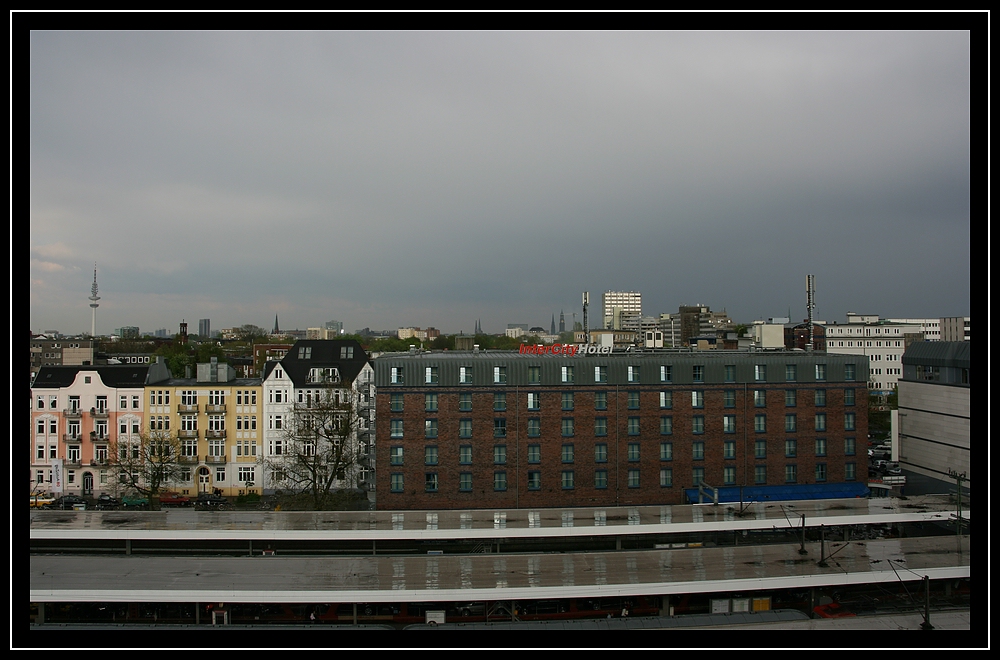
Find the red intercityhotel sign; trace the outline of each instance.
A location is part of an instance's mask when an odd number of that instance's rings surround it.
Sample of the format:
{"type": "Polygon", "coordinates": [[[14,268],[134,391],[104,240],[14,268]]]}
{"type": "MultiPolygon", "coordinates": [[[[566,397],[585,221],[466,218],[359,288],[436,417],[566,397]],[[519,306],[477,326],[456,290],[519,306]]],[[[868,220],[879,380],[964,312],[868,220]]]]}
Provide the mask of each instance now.
{"type": "Polygon", "coordinates": [[[595,344],[582,344],[580,345],[555,343],[551,345],[531,345],[521,344],[519,350],[519,354],[546,355],[559,355],[572,357],[579,355],[587,355],[608,354],[612,354],[612,346],[603,346],[595,344]]]}

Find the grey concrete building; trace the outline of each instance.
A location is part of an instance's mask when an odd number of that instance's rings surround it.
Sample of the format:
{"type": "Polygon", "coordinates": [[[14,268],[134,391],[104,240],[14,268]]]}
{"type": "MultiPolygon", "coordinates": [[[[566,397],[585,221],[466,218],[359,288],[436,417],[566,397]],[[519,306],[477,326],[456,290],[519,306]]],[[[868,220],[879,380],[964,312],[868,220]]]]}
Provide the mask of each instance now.
{"type": "Polygon", "coordinates": [[[966,485],[971,486],[970,399],[970,380],[971,344],[967,342],[914,342],[902,356],[903,375],[898,382],[899,465],[908,475],[907,492],[949,492],[957,486],[950,473],[965,473],[966,485]]]}

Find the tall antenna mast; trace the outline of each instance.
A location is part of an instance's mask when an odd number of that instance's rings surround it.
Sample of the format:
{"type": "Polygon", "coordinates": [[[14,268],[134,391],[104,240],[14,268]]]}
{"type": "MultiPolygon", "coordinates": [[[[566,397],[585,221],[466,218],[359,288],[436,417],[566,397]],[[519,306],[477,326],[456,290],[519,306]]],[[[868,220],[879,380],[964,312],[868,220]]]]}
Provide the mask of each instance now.
{"type": "Polygon", "coordinates": [[[814,351],[814,310],[815,306],[814,299],[814,275],[810,274],[806,276],[807,305],[809,338],[806,351],[814,351]]]}
{"type": "Polygon", "coordinates": [[[585,343],[590,343],[589,333],[588,318],[589,292],[584,291],[582,296],[583,310],[583,321],[584,339],[585,343]]]}
{"type": "Polygon", "coordinates": [[[91,301],[90,306],[92,309],[92,322],[91,337],[96,337],[96,311],[99,305],[97,301],[101,299],[98,295],[98,286],[96,278],[96,264],[95,262],[94,273],[94,277],[92,286],[91,295],[88,299],[91,301]]]}

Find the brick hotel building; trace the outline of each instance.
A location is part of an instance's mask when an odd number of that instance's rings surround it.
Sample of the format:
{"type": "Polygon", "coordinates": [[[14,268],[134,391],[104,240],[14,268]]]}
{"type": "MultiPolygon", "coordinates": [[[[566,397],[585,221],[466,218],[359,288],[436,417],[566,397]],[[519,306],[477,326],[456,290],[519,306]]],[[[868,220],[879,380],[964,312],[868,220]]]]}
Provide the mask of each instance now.
{"type": "Polygon", "coordinates": [[[720,500],[738,500],[741,486],[747,499],[829,497],[864,493],[867,476],[868,361],[861,356],[795,352],[672,351],[557,354],[526,354],[505,351],[423,352],[386,354],[375,359],[377,452],[376,499],[379,510],[657,505],[697,501],[700,482],[719,489],[720,500]]]}

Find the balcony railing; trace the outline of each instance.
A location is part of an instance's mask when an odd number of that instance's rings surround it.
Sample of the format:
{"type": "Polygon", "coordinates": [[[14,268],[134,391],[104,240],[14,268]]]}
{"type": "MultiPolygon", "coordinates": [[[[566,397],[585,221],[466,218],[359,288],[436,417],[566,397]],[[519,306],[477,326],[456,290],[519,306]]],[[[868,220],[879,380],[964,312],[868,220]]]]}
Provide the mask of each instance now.
{"type": "Polygon", "coordinates": [[[327,384],[337,384],[341,382],[339,374],[335,373],[311,372],[306,377],[306,383],[327,384]]]}
{"type": "Polygon", "coordinates": [[[208,455],[204,458],[206,463],[226,463],[226,455],[218,456],[214,456],[208,455]]]}
{"type": "Polygon", "coordinates": [[[83,438],[81,434],[77,433],[78,434],[62,434],[62,441],[66,443],[79,443],[83,441],[83,438]]]}
{"type": "Polygon", "coordinates": [[[226,413],[226,404],[206,404],[205,409],[205,413],[226,413]]]}
{"type": "Polygon", "coordinates": [[[82,464],[80,459],[67,458],[64,467],[69,468],[78,469],[82,468],[82,464]]]}
{"type": "Polygon", "coordinates": [[[91,408],[90,412],[92,417],[100,419],[101,418],[107,419],[109,413],[107,408],[91,408]]]}
{"type": "Polygon", "coordinates": [[[90,461],[90,466],[105,466],[109,465],[109,461],[105,458],[106,459],[94,459],[90,461]]]}
{"type": "Polygon", "coordinates": [[[90,442],[110,442],[110,436],[106,433],[102,433],[92,432],[88,435],[90,435],[90,442]]]}
{"type": "Polygon", "coordinates": [[[212,430],[205,430],[205,438],[226,438],[226,429],[212,430]]]}
{"type": "Polygon", "coordinates": [[[178,438],[192,439],[190,438],[196,439],[200,436],[198,430],[186,430],[182,429],[178,431],[178,438]]]}
{"type": "Polygon", "coordinates": [[[199,406],[196,404],[178,404],[177,411],[180,413],[197,413],[199,410],[199,406]]]}
{"type": "Polygon", "coordinates": [[[81,409],[77,408],[70,408],[63,411],[64,416],[68,418],[80,418],[82,414],[81,409]]]}
{"type": "Polygon", "coordinates": [[[180,455],[178,459],[180,463],[198,463],[200,457],[196,456],[190,456],[180,455]]]}

